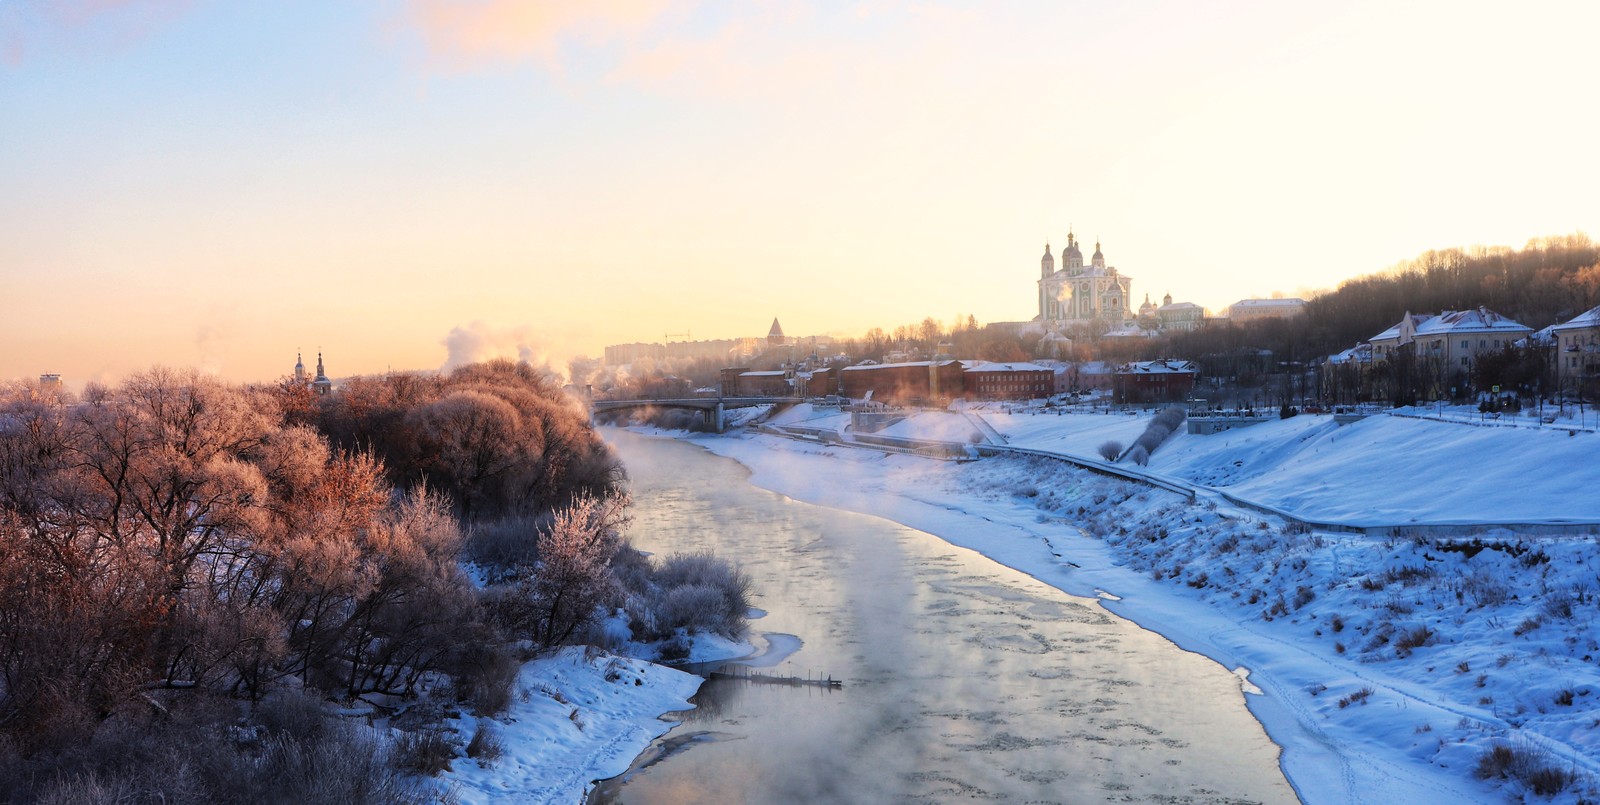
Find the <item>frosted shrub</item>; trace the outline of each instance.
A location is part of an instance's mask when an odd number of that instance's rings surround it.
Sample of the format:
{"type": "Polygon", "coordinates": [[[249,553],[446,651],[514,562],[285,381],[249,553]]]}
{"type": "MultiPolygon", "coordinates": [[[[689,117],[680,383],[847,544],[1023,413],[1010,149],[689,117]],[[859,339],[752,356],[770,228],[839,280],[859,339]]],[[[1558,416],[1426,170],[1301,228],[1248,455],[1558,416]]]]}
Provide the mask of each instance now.
{"type": "Polygon", "coordinates": [[[494,620],[512,635],[545,646],[564,644],[595,620],[603,602],[613,595],[613,582],[608,565],[621,546],[620,529],[626,526],[628,498],[620,495],[607,498],[579,497],[571,506],[556,513],[548,529],[536,537],[535,549],[539,563],[526,571],[518,584],[484,597],[494,620]]]}
{"type": "Polygon", "coordinates": [[[1110,440],[1101,444],[1097,449],[1098,454],[1108,462],[1115,461],[1122,452],[1122,444],[1114,440],[1110,440]]]}
{"type": "Polygon", "coordinates": [[[733,563],[709,553],[671,555],[656,565],[640,555],[619,578],[627,593],[627,607],[635,637],[645,640],[671,637],[680,628],[690,632],[703,631],[735,637],[743,631],[751,592],[751,580],[733,563]]]}
{"type": "MultiPolygon", "coordinates": [[[[1142,449],[1147,461],[1149,455],[1159,448],[1184,421],[1187,414],[1181,406],[1170,406],[1152,418],[1146,429],[1135,442],[1133,452],[1142,449]]],[[[1130,450],[1130,456],[1135,454],[1130,450]]],[[[1147,462],[1138,462],[1142,465],[1147,462]]]]}
{"type": "Polygon", "coordinates": [[[1129,452],[1128,457],[1137,465],[1144,466],[1148,464],[1149,458],[1149,450],[1142,444],[1136,444],[1129,452]]]}
{"type": "Polygon", "coordinates": [[[668,589],[655,604],[655,613],[658,623],[685,629],[692,633],[697,631],[718,632],[728,628],[727,601],[722,591],[709,585],[691,584],[668,589]]]}
{"type": "Polygon", "coordinates": [[[680,626],[698,628],[729,636],[736,636],[743,628],[751,584],[749,577],[731,562],[708,553],[670,555],[655,574],[655,582],[664,592],[663,601],[672,601],[668,611],[693,618],[680,622],[658,613],[659,625],[669,629],[680,626]],[[685,592],[673,600],[670,592],[680,588],[687,589],[700,588],[693,592],[685,592]]]}

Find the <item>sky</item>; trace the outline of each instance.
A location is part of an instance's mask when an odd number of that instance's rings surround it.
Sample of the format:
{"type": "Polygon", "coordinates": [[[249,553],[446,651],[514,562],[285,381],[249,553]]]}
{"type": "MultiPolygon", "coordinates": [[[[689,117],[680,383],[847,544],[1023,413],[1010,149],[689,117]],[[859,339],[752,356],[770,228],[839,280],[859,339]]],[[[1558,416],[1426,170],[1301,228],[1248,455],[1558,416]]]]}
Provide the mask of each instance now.
{"type": "Polygon", "coordinates": [[[1015,321],[1035,316],[1039,260],[1047,240],[1058,255],[1070,229],[1133,280],[1134,302],[1167,294],[1216,310],[1244,297],[1308,293],[1442,247],[1522,244],[1535,237],[1593,231],[1600,216],[1600,160],[1593,157],[1592,41],[1600,6],[1582,3],[986,2],[672,2],[668,0],[298,2],[0,0],[0,380],[60,372],[71,387],[158,365],[198,366],[235,381],[274,380],[322,350],[331,376],[439,368],[497,355],[553,362],[685,331],[697,339],[764,335],[775,316],[789,335],[852,334],[934,318],[1015,321]]]}

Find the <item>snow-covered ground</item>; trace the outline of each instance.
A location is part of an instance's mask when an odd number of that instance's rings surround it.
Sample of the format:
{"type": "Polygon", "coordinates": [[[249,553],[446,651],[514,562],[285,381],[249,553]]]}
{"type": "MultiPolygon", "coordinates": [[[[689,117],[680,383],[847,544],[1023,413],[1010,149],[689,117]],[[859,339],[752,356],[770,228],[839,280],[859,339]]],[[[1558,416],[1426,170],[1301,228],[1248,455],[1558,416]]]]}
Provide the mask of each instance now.
{"type": "MultiPolygon", "coordinates": [[[[497,737],[504,751],[497,759],[458,757],[438,779],[441,790],[453,792],[463,805],[497,802],[540,803],[581,803],[593,782],[622,774],[649,744],[675,726],[660,716],[694,707],[689,701],[703,681],[702,677],[640,659],[582,647],[567,647],[524,664],[515,683],[511,706],[497,718],[484,718],[465,712],[448,724],[466,748],[480,729],[488,728],[497,737]]],[[[751,655],[757,648],[748,641],[737,641],[702,633],[691,640],[689,662],[702,662],[751,655]]],[[[621,650],[653,655],[654,646],[626,642],[621,650]]],[[[768,647],[769,654],[789,636],[778,636],[768,647]]]]}
{"type": "Polygon", "coordinates": [[[526,663],[516,681],[512,705],[501,718],[490,719],[464,715],[454,721],[463,744],[471,741],[477,730],[487,728],[497,733],[504,752],[494,760],[459,758],[439,777],[442,786],[455,792],[462,803],[506,802],[579,803],[592,781],[621,774],[650,742],[673,726],[658,717],[664,713],[693,707],[687,701],[703,682],[698,676],[647,662],[572,647],[526,663]]]}
{"type": "MultiPolygon", "coordinates": [[[[1071,593],[1102,596],[1106,607],[1244,674],[1261,692],[1246,701],[1284,752],[1281,765],[1303,799],[1312,803],[1493,801],[1526,792],[1525,783],[1473,775],[1485,750],[1500,742],[1539,760],[1552,775],[1585,777],[1556,801],[1592,800],[1600,765],[1600,647],[1594,627],[1600,608],[1600,561],[1593,536],[1531,537],[1500,529],[1463,538],[1398,539],[1310,532],[1268,517],[1098,475],[1049,459],[1006,458],[959,464],[738,433],[693,440],[752,468],[753,482],[799,499],[883,516],[979,551],[1071,593]]],[[[1303,416],[1212,436],[1178,435],[1152,457],[1150,469],[1226,488],[1237,494],[1321,518],[1393,522],[1527,521],[1600,518],[1600,444],[1594,433],[1491,428],[1382,416],[1338,428],[1326,417],[1303,416]]],[[[984,416],[1016,445],[1089,456],[1107,438],[1129,443],[1142,431],[1146,416],[991,414],[984,416]]],[[[778,419],[819,425],[848,415],[795,409],[778,419]]],[[[916,431],[915,418],[895,427],[916,431]]]]}

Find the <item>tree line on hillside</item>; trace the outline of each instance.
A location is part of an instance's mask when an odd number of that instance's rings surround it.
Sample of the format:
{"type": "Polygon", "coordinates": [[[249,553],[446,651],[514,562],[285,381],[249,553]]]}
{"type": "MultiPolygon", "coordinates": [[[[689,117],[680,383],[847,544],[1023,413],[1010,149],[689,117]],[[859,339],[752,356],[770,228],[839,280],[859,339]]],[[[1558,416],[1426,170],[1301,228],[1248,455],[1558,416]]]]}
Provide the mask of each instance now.
{"type": "Polygon", "coordinates": [[[1269,350],[1278,361],[1308,363],[1364,341],[1397,323],[1406,312],[1429,313],[1485,307],[1535,329],[1572,318],[1600,303],[1600,246],[1582,234],[1531,240],[1521,251],[1503,247],[1433,250],[1381,272],[1346,280],[1336,289],[1309,299],[1302,316],[1291,319],[1268,319],[1174,334],[1162,347],[1179,356],[1225,364],[1252,350],[1269,350]]]}
{"type": "Polygon", "coordinates": [[[191,371],[151,369],[113,387],[91,386],[80,399],[29,382],[0,389],[0,801],[420,801],[428,797],[396,770],[435,771],[459,750],[436,725],[418,717],[397,740],[332,718],[320,702],[378,695],[440,703],[462,702],[487,715],[507,707],[519,660],[545,647],[604,639],[601,620],[620,609],[629,614],[635,638],[679,640],[687,628],[732,633],[741,628],[749,582],[734,567],[712,556],[644,558],[623,539],[628,507],[620,464],[550,377],[526,365],[499,362],[465,367],[445,377],[400,375],[352,380],[342,393],[317,398],[291,382],[263,389],[240,388],[191,371]],[[477,587],[462,569],[475,558],[490,582],[477,587]]]}

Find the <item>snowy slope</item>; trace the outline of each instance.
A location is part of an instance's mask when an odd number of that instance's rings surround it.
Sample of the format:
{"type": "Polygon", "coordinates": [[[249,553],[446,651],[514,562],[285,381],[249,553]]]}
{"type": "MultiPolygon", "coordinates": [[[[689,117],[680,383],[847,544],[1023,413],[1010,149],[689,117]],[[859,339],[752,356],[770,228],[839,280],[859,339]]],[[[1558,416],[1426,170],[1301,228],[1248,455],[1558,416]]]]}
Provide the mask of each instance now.
{"type": "MultiPolygon", "coordinates": [[[[1148,469],[1219,489],[1312,519],[1363,525],[1421,522],[1456,523],[1520,523],[1574,520],[1600,522],[1600,435],[1559,429],[1497,428],[1383,415],[1338,427],[1329,416],[1303,415],[1210,435],[1177,434],[1152,456],[1148,469]]],[[[1091,457],[1097,444],[1110,438],[1128,444],[1141,433],[1150,414],[1134,416],[1097,414],[989,413],[984,416],[1017,446],[1091,457]]]]}

